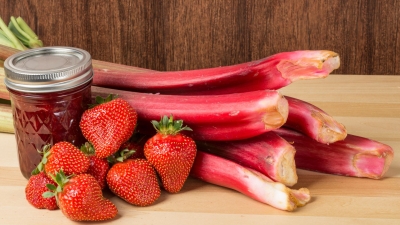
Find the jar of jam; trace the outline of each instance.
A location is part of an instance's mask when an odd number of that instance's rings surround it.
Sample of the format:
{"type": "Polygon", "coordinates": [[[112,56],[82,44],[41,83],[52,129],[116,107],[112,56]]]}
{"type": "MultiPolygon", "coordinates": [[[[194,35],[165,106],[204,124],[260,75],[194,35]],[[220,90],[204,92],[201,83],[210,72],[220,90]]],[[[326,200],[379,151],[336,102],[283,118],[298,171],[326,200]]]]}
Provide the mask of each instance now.
{"type": "Polygon", "coordinates": [[[17,144],[20,170],[27,180],[40,161],[42,157],[38,152],[46,144],[54,144],[61,141],[68,141],[79,148],[85,141],[79,127],[80,117],[91,102],[91,86],[93,75],[91,56],[87,51],[70,47],[44,47],[20,52],[9,57],[4,63],[6,77],[4,82],[10,94],[15,132],[15,136],[17,144]]]}

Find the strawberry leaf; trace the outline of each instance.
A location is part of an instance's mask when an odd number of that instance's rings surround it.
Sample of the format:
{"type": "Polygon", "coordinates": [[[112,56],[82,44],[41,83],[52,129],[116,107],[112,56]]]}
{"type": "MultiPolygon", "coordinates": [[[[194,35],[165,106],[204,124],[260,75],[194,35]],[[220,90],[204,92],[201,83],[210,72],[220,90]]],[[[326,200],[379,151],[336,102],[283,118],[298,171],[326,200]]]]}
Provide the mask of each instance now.
{"type": "Polygon", "coordinates": [[[58,184],[62,184],[62,180],[61,173],[62,172],[61,170],[59,174],[58,172],[56,175],[56,183],[58,184]]]}
{"type": "Polygon", "coordinates": [[[136,150],[131,149],[133,150],[127,149],[125,149],[119,152],[120,154],[119,156],[115,158],[116,161],[121,162],[125,161],[127,159],[136,152],[134,151],[136,150]]]}
{"type": "Polygon", "coordinates": [[[54,191],[55,191],[57,187],[55,185],[51,184],[46,184],[46,186],[49,190],[54,191]]]}
{"type": "Polygon", "coordinates": [[[170,120],[167,116],[163,116],[162,120],[162,124],[165,126],[166,126],[170,123],[168,122],[173,120],[172,114],[170,118],[171,118],[170,120]]]}
{"type": "Polygon", "coordinates": [[[36,167],[31,173],[31,175],[36,175],[40,173],[40,171],[38,167],[36,167]]]}
{"type": "Polygon", "coordinates": [[[31,173],[32,175],[36,175],[43,171],[44,171],[44,164],[48,163],[47,162],[47,159],[50,154],[51,146],[50,144],[43,146],[42,150],[37,150],[39,153],[43,155],[43,156],[40,162],[37,166],[31,173]]]}
{"type": "Polygon", "coordinates": [[[156,120],[151,121],[151,122],[156,130],[158,132],[165,135],[175,135],[183,130],[192,131],[192,129],[186,126],[182,127],[183,125],[183,120],[174,120],[172,115],[170,115],[169,119],[168,117],[164,115],[159,122],[155,121],[156,120]]]}
{"type": "Polygon", "coordinates": [[[160,128],[159,122],[154,120],[152,121],[151,122],[156,130],[158,131],[160,128]]]}
{"type": "Polygon", "coordinates": [[[118,97],[116,96],[118,95],[113,95],[111,94],[107,96],[104,100],[104,102],[109,102],[118,97]]]}
{"type": "Polygon", "coordinates": [[[95,101],[97,104],[101,104],[104,103],[104,98],[103,98],[100,96],[96,96],[95,101]]]}
{"type": "Polygon", "coordinates": [[[42,197],[46,198],[50,198],[56,195],[54,194],[56,193],[49,191],[47,191],[43,193],[42,196],[42,197]]]}
{"type": "Polygon", "coordinates": [[[109,95],[105,98],[104,98],[100,96],[96,96],[95,99],[95,103],[93,104],[91,104],[90,103],[89,108],[93,108],[98,105],[109,102],[117,98],[118,96],[119,95],[111,94],[109,95]]]}
{"type": "Polygon", "coordinates": [[[92,144],[88,142],[87,142],[83,144],[80,149],[86,156],[91,156],[95,155],[95,150],[92,144]]]}

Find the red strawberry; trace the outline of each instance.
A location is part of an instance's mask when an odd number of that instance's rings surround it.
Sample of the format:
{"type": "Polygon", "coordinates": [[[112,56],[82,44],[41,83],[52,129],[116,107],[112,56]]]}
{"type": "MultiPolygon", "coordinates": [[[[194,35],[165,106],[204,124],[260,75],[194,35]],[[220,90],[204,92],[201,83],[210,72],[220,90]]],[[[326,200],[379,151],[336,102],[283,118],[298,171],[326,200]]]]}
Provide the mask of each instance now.
{"type": "Polygon", "coordinates": [[[109,161],[108,163],[107,159],[96,157],[98,156],[91,156],[89,157],[90,163],[90,165],[88,170],[87,173],[93,176],[97,181],[102,189],[104,189],[106,186],[106,177],[108,172],[110,168],[109,161]]]}
{"type": "Polygon", "coordinates": [[[165,190],[171,193],[176,193],[180,191],[184,184],[188,176],[196,155],[197,150],[196,145],[193,139],[179,132],[183,130],[192,130],[186,126],[182,127],[183,120],[178,120],[174,121],[172,115],[169,119],[165,115],[160,122],[152,121],[154,126],[158,133],[146,141],[144,148],[145,156],[157,171],[161,178],[162,183],[165,190]]]}
{"type": "Polygon", "coordinates": [[[137,112],[130,106],[128,102],[120,98],[116,98],[112,95],[104,99],[100,97],[96,98],[98,105],[85,111],[82,116],[80,123],[80,127],[85,138],[94,146],[97,157],[104,158],[110,156],[119,150],[120,146],[131,137],[136,126],[137,120],[137,112]]]}
{"type": "Polygon", "coordinates": [[[57,173],[61,168],[66,175],[79,174],[84,173],[88,170],[89,166],[89,158],[84,155],[79,149],[72,144],[68,142],[58,142],[50,148],[50,144],[43,147],[43,156],[42,160],[37,167],[33,172],[33,174],[39,173],[43,168],[47,175],[53,174],[57,173]]]}
{"type": "Polygon", "coordinates": [[[47,184],[51,184],[56,185],[56,183],[51,179],[43,172],[40,172],[39,174],[33,175],[29,178],[28,183],[25,189],[25,193],[27,201],[36,208],[41,209],[46,209],[53,210],[58,209],[58,208],[55,197],[54,196],[50,198],[44,198],[42,195],[48,190],[46,186],[47,184]]]}
{"type": "Polygon", "coordinates": [[[137,140],[129,140],[121,145],[120,150],[134,150],[134,153],[128,158],[131,159],[135,159],[140,158],[145,159],[144,152],[144,147],[145,139],[141,139],[137,140]]]}
{"type": "Polygon", "coordinates": [[[96,156],[94,152],[94,148],[88,143],[85,143],[85,144],[81,146],[81,150],[89,159],[90,164],[88,169],[86,173],[87,173],[93,176],[98,182],[103,190],[106,186],[106,177],[107,173],[110,168],[110,166],[108,160],[104,158],[100,158],[96,156]]]}
{"type": "Polygon", "coordinates": [[[53,186],[48,186],[52,192],[47,192],[43,195],[48,198],[57,194],[58,205],[64,215],[68,218],[75,221],[100,221],[112,219],[117,215],[118,211],[115,205],[109,200],[103,197],[101,188],[94,177],[88,174],[81,174],[67,178],[61,170],[55,178],[59,187],[53,186]]]}
{"type": "Polygon", "coordinates": [[[118,162],[112,166],[107,175],[107,183],[110,190],[115,194],[126,201],[134,205],[141,206],[146,206],[150,205],[156,201],[161,194],[160,186],[159,186],[156,173],[154,169],[147,160],[143,159],[128,159],[122,162],[118,162]]]}

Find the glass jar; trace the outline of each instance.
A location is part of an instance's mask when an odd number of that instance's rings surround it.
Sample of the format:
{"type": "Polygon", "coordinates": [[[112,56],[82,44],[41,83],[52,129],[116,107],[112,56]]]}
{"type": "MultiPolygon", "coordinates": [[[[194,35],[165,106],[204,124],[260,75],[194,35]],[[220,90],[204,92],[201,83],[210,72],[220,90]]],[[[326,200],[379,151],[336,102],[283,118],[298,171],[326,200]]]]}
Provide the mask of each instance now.
{"type": "Polygon", "coordinates": [[[79,148],[85,141],[79,127],[80,117],[91,102],[91,86],[93,73],[90,54],[83,50],[70,47],[45,47],[21,52],[11,56],[4,62],[5,76],[5,84],[10,93],[10,97],[18,152],[20,171],[27,180],[40,161],[42,157],[38,152],[46,144],[54,144],[61,141],[68,141],[79,148]]]}

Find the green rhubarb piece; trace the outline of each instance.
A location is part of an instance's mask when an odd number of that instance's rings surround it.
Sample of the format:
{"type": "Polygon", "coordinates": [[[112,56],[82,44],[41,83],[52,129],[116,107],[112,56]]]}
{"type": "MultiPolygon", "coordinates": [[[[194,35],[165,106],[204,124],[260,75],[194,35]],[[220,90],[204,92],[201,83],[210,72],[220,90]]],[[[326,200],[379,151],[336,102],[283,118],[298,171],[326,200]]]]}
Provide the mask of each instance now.
{"type": "Polygon", "coordinates": [[[15,45],[9,40],[7,36],[3,30],[0,30],[0,45],[3,45],[8,47],[15,48],[15,45]]]}
{"type": "Polygon", "coordinates": [[[13,42],[14,48],[15,48],[19,50],[25,50],[26,48],[19,40],[14,34],[7,26],[1,18],[0,16],[0,28],[9,40],[12,44],[13,42]]]}
{"type": "Polygon", "coordinates": [[[9,23],[8,27],[15,35],[26,47],[31,48],[43,47],[43,43],[33,31],[26,23],[21,17],[16,18],[12,16],[9,23]]]}

